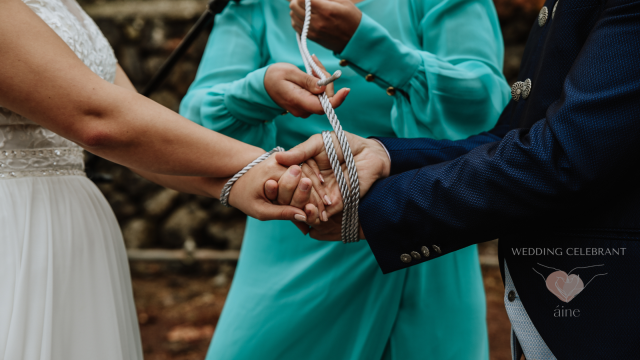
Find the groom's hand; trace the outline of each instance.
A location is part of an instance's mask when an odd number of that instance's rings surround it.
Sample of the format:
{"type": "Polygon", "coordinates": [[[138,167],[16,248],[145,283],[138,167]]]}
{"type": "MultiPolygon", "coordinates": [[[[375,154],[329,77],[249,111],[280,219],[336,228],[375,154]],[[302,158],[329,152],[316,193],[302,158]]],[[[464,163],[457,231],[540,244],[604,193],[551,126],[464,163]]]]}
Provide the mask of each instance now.
{"type": "MultiPolygon", "coordinates": [[[[342,238],[341,234],[342,222],[342,212],[340,212],[329,218],[329,221],[321,223],[322,224],[315,225],[310,228],[309,235],[313,239],[325,241],[340,241],[342,238]]],[[[359,237],[362,241],[362,239],[366,239],[361,226],[359,226],[359,237]]]]}
{"type": "MultiPolygon", "coordinates": [[[[314,189],[324,201],[329,221],[316,224],[312,223],[311,236],[316,239],[329,240],[340,240],[340,228],[343,205],[342,199],[338,185],[325,150],[321,135],[315,135],[304,143],[297,146],[288,152],[276,154],[276,160],[285,166],[306,161],[310,166],[303,166],[303,171],[312,182],[314,189]]],[[[377,141],[363,138],[346,132],[347,138],[351,148],[358,173],[361,197],[367,192],[375,181],[381,178],[387,177],[390,171],[390,161],[386,151],[377,141]]],[[[332,134],[336,151],[344,172],[346,173],[343,156],[335,135],[332,134]]],[[[298,224],[299,228],[306,234],[305,230],[298,224]]]]}
{"type": "MultiPolygon", "coordinates": [[[[285,166],[302,163],[310,159],[314,161],[325,180],[324,185],[317,176],[312,176],[314,171],[309,171],[309,176],[320,196],[328,195],[332,203],[342,201],[337,183],[328,181],[328,177],[334,177],[330,162],[325,150],[324,143],[320,134],[316,134],[303,143],[286,152],[277,153],[275,157],[278,163],[285,166]]],[[[375,181],[379,179],[388,177],[390,170],[390,160],[385,150],[380,143],[372,139],[366,139],[350,133],[345,133],[351,149],[358,174],[361,197],[365,195],[375,181]]],[[[338,159],[344,169],[344,160],[341,148],[334,133],[331,134],[338,159]]]]}

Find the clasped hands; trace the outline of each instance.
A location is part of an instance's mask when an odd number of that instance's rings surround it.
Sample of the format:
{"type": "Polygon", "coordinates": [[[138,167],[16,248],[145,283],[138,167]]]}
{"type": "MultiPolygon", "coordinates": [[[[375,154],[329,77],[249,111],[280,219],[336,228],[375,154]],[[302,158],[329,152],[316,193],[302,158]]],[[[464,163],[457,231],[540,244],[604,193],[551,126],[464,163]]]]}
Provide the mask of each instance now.
{"type": "MultiPolygon", "coordinates": [[[[317,134],[288,152],[276,154],[257,166],[240,179],[232,189],[229,201],[231,205],[260,220],[289,219],[305,234],[319,240],[340,240],[343,204],[341,193],[324,147],[321,135],[317,134]],[[264,184],[264,192],[258,191],[255,182],[260,179],[268,179],[264,184]]],[[[306,74],[292,64],[276,63],[268,68],[264,78],[265,89],[274,102],[294,116],[305,118],[312,114],[323,114],[324,110],[316,96],[326,91],[334,108],[340,106],[349,93],[349,88],[334,92],[333,83],[326,87],[317,86],[317,78],[306,74]]],[[[341,52],[354,34],[363,15],[351,0],[315,0],[311,16],[311,26],[308,33],[308,38],[335,52],[341,52]]],[[[361,198],[376,180],[388,176],[390,169],[390,161],[384,148],[376,141],[346,133],[354,158],[359,178],[361,198]]],[[[300,34],[304,18],[304,0],[290,0],[291,25],[300,34]]],[[[342,167],[346,169],[340,146],[333,134],[335,148],[342,167]]],[[[328,76],[326,71],[314,54],[314,60],[328,76]]],[[[360,228],[360,239],[365,238],[360,228]]]]}
{"type": "MultiPolygon", "coordinates": [[[[278,219],[291,219],[291,213],[298,209],[304,211],[304,215],[295,214],[293,222],[305,235],[309,234],[313,239],[336,241],[341,239],[341,229],[343,201],[337,182],[327,155],[321,135],[317,134],[305,142],[286,152],[277,153],[254,169],[261,169],[253,173],[253,178],[263,176],[271,171],[267,169],[280,167],[284,173],[277,180],[272,176],[264,184],[264,197],[282,210],[282,216],[277,216],[278,219]]],[[[359,178],[361,198],[376,180],[387,177],[390,171],[390,161],[385,150],[377,141],[346,133],[354,158],[359,178]]],[[[250,181],[244,182],[242,177],[232,191],[230,198],[233,206],[234,191],[249,191],[250,181]]],[[[335,137],[332,133],[337,154],[344,172],[346,168],[340,147],[335,137]]],[[[256,216],[261,220],[270,220],[273,216],[256,216]]],[[[361,228],[360,239],[365,238],[361,228]]]]}

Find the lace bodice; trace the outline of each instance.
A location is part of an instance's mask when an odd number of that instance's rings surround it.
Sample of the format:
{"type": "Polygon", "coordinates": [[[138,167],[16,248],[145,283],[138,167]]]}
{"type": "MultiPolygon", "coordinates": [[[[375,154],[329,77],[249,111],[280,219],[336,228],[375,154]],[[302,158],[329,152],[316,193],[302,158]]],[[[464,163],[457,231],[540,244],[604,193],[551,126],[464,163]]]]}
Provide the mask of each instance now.
{"type": "MultiPolygon", "coordinates": [[[[82,148],[70,141],[5,108],[0,107],[0,179],[14,178],[28,176],[76,175],[83,174],[84,169],[82,148]]],[[[112,49],[93,20],[82,10],[75,0],[22,0],[52,28],[90,69],[102,78],[110,82],[114,82],[117,62],[112,49]]]]}

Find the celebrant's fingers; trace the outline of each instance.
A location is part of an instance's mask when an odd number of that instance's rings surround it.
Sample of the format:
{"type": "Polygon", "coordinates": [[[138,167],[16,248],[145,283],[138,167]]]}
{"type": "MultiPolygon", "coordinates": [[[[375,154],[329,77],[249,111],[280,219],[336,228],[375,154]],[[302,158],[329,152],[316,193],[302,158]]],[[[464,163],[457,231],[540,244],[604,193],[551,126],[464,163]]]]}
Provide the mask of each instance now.
{"type": "Polygon", "coordinates": [[[292,13],[294,13],[295,17],[304,21],[305,13],[305,5],[304,0],[301,1],[297,0],[291,0],[290,3],[289,7],[292,13]]]}
{"type": "Polygon", "coordinates": [[[315,134],[306,141],[298,145],[289,151],[276,153],[275,158],[277,162],[284,166],[290,166],[295,164],[299,164],[309,159],[313,158],[325,152],[322,136],[319,134],[315,134]]]}
{"type": "Polygon", "coordinates": [[[296,190],[294,191],[290,205],[302,209],[306,204],[310,202],[312,189],[312,183],[311,179],[307,178],[302,178],[299,182],[296,190]]]}
{"type": "Polygon", "coordinates": [[[338,91],[338,93],[333,96],[329,99],[331,104],[334,109],[339,107],[344,101],[350,92],[350,88],[343,88],[338,91]]]}
{"type": "Polygon", "coordinates": [[[296,165],[293,165],[282,175],[278,182],[278,188],[277,203],[283,205],[289,205],[291,202],[294,193],[297,188],[301,178],[302,173],[300,167],[296,165]]]}
{"type": "Polygon", "coordinates": [[[278,183],[274,180],[268,180],[265,184],[265,195],[269,200],[274,201],[277,199],[278,189],[278,183]]]}
{"type": "MultiPolygon", "coordinates": [[[[322,71],[324,76],[328,78],[332,75],[326,70],[326,69],[322,63],[317,57],[314,53],[312,56],[312,58],[314,61],[322,71]]],[[[326,86],[326,90],[325,91],[326,95],[330,98],[335,95],[334,86],[334,82],[332,82],[326,86]]],[[[320,79],[320,75],[315,72],[315,70],[313,70],[313,75],[314,75],[320,79]]]]}
{"type": "Polygon", "coordinates": [[[296,33],[301,34],[302,32],[303,23],[299,22],[292,17],[291,24],[291,25],[296,32],[296,33]]]}
{"type": "Polygon", "coordinates": [[[286,74],[286,79],[296,84],[302,88],[313,94],[317,95],[323,93],[326,87],[324,86],[318,86],[317,83],[320,79],[300,70],[301,71],[292,71],[286,74]]]}

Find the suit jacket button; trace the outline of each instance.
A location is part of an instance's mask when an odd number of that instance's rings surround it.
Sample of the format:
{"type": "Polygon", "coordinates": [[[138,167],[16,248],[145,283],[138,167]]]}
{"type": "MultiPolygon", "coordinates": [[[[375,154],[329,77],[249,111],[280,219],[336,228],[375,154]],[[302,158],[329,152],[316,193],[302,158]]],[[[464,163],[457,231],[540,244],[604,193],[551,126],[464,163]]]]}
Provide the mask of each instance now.
{"type": "Polygon", "coordinates": [[[546,24],[548,17],[548,9],[545,5],[541,10],[538,17],[538,22],[540,27],[544,26],[546,24]]]}
{"type": "Polygon", "coordinates": [[[412,251],[411,254],[412,257],[417,260],[421,259],[421,255],[417,252],[416,251],[412,251]]]}
{"type": "Polygon", "coordinates": [[[429,257],[430,256],[430,252],[427,246],[423,246],[421,249],[422,254],[426,257],[429,257]]]}
{"type": "Polygon", "coordinates": [[[436,245],[433,245],[432,247],[435,252],[439,254],[441,254],[442,253],[440,248],[436,245]]]}
{"type": "Polygon", "coordinates": [[[396,91],[394,87],[391,86],[386,89],[386,94],[390,96],[391,96],[395,95],[396,91]]]}
{"type": "Polygon", "coordinates": [[[339,61],[339,65],[344,67],[345,66],[349,65],[348,61],[346,59],[342,59],[339,61]]]}
{"type": "Polygon", "coordinates": [[[509,302],[513,302],[516,298],[516,294],[514,290],[513,290],[509,291],[509,292],[507,297],[509,302]]]}
{"type": "Polygon", "coordinates": [[[375,76],[373,74],[369,74],[365,76],[365,80],[369,82],[371,82],[375,80],[375,76]]]}
{"type": "Polygon", "coordinates": [[[412,257],[408,254],[402,254],[400,258],[403,263],[410,263],[412,261],[412,257]]]}

